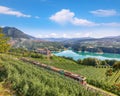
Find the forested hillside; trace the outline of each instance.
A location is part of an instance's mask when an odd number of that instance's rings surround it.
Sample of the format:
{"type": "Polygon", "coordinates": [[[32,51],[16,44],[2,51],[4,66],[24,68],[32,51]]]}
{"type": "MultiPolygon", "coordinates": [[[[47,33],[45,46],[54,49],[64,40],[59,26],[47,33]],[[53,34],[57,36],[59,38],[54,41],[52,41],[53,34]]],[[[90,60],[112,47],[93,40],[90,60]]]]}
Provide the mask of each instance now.
{"type": "MultiPolygon", "coordinates": [[[[86,61],[86,65],[83,64],[79,62],[78,64],[77,62],[72,60],[72,59],[63,58],[63,57],[52,56],[48,59],[49,58],[43,55],[32,52],[30,52],[25,50],[17,51],[17,49],[15,53],[15,51],[13,51],[8,54],[12,54],[13,55],[9,55],[13,58],[13,57],[18,58],[23,58],[21,57],[29,58],[31,60],[37,61],[41,63],[47,64],[51,66],[55,66],[55,67],[70,71],[71,72],[79,74],[86,77],[88,83],[103,89],[114,93],[119,95],[120,89],[119,85],[120,81],[119,78],[120,72],[118,71],[110,71],[110,72],[108,71],[112,69],[111,67],[113,66],[109,67],[102,67],[90,66],[86,61]]],[[[15,59],[17,63],[17,61],[18,61],[22,63],[27,64],[23,62],[18,60],[19,59],[15,59]]],[[[4,58],[6,62],[7,58],[6,59],[4,57],[3,61],[4,60],[4,58]]],[[[89,63],[91,62],[93,61],[89,61],[89,63]]],[[[13,64],[12,62],[9,64],[13,64]]],[[[3,56],[5,56],[4,54],[3,56]]],[[[7,59],[10,60],[8,62],[11,60],[7,59]]],[[[93,62],[94,64],[94,61],[93,62]]]]}
{"type": "Polygon", "coordinates": [[[56,51],[63,50],[64,48],[63,44],[61,43],[48,41],[40,38],[36,38],[27,34],[26,34],[20,30],[14,27],[4,27],[3,26],[2,31],[7,38],[8,36],[10,41],[8,42],[13,46],[11,47],[18,48],[22,48],[30,50],[34,50],[38,48],[47,48],[52,51],[56,51]]]}
{"type": "Polygon", "coordinates": [[[64,47],[68,47],[67,48],[71,47],[73,50],[78,51],[82,51],[95,52],[104,53],[102,52],[107,53],[115,53],[120,54],[120,37],[118,36],[109,38],[107,37],[98,39],[92,38],[77,39],[72,39],[64,41],[63,40],[64,47]]]}
{"type": "Polygon", "coordinates": [[[0,70],[1,77],[0,78],[1,81],[4,81],[5,84],[10,85],[9,87],[16,91],[15,92],[14,94],[15,94],[18,96],[97,96],[101,96],[101,95],[95,92],[88,91],[84,88],[77,82],[68,78],[65,78],[65,77],[50,71],[44,69],[28,63],[25,63],[19,60],[15,57],[11,55],[1,54],[0,55],[0,59],[1,63],[0,63],[2,70],[0,70]]]}

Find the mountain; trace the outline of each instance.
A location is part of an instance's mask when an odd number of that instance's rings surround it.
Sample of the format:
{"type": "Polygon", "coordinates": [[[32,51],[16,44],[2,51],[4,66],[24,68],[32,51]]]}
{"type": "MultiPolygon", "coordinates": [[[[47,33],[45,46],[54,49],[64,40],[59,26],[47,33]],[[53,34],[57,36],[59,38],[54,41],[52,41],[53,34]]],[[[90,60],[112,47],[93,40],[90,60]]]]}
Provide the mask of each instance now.
{"type": "Polygon", "coordinates": [[[82,40],[94,39],[90,37],[84,37],[82,38],[42,38],[42,40],[50,41],[55,42],[70,42],[68,41],[74,42],[80,40],[84,41],[82,40]]]}
{"type": "Polygon", "coordinates": [[[42,40],[44,40],[54,42],[59,42],[67,40],[70,40],[67,38],[42,38],[42,40]]]}
{"type": "Polygon", "coordinates": [[[3,29],[3,33],[7,36],[12,38],[13,39],[18,39],[22,38],[27,39],[34,39],[36,38],[26,34],[20,30],[14,27],[4,27],[3,29]]]}
{"type": "Polygon", "coordinates": [[[40,38],[38,41],[37,38],[34,37],[27,34],[26,34],[20,30],[14,27],[3,27],[2,29],[4,34],[8,37],[10,37],[10,41],[9,42],[12,46],[17,47],[25,47],[23,45],[24,43],[29,44],[31,41],[32,43],[32,44],[37,41],[40,42],[40,38]]]}
{"type": "Polygon", "coordinates": [[[111,40],[109,41],[113,40],[118,41],[120,42],[120,36],[108,36],[110,37],[105,37],[100,39],[107,40],[111,40]]]}
{"type": "Polygon", "coordinates": [[[108,41],[112,42],[110,41],[120,41],[120,36],[108,36],[110,37],[98,38],[87,37],[77,38],[40,38],[43,40],[48,41],[57,42],[70,43],[68,42],[74,43],[79,42],[92,41],[99,41],[97,42],[102,41],[106,41],[104,42],[108,41]]]}
{"type": "Polygon", "coordinates": [[[63,42],[61,42],[65,45],[63,46],[69,48],[69,47],[76,51],[87,51],[91,52],[106,53],[115,53],[120,54],[120,36],[113,36],[111,37],[97,38],[86,38],[88,39],[84,38],[83,39],[77,38],[79,39],[74,39],[67,40],[63,42]]]}
{"type": "Polygon", "coordinates": [[[46,47],[54,51],[55,50],[64,49],[64,47],[67,48],[71,48],[75,50],[81,51],[81,50],[93,52],[99,52],[116,53],[120,53],[120,36],[115,36],[100,38],[93,38],[89,37],[79,38],[36,38],[26,34],[20,30],[14,27],[4,27],[3,29],[3,33],[7,36],[11,37],[10,42],[11,45],[13,45],[13,47],[18,47],[30,49],[32,50],[38,48],[44,48],[46,47]]]}
{"type": "Polygon", "coordinates": [[[77,43],[81,43],[79,42],[86,43],[86,42],[88,43],[86,44],[95,42],[98,43],[96,42],[101,43],[99,42],[104,43],[108,43],[109,41],[110,44],[115,42],[119,42],[120,44],[120,36],[108,36],[110,37],[98,38],[85,37],[81,38],[70,38],[72,39],[61,40],[62,43],[68,43],[72,44],[77,43]]]}
{"type": "Polygon", "coordinates": [[[95,40],[95,38],[87,37],[83,37],[81,38],[73,38],[65,40],[62,41],[65,43],[69,43],[67,42],[73,43],[80,42],[84,41],[95,40]]]}
{"type": "Polygon", "coordinates": [[[58,49],[64,49],[64,47],[61,43],[57,42],[51,42],[47,40],[41,40],[43,39],[33,37],[27,34],[26,34],[20,30],[14,27],[3,27],[5,28],[1,28],[3,29],[3,33],[7,36],[11,38],[9,42],[12,46],[12,47],[17,48],[24,48],[30,50],[34,50],[38,48],[48,48],[49,50],[58,51],[60,50],[58,49]]]}

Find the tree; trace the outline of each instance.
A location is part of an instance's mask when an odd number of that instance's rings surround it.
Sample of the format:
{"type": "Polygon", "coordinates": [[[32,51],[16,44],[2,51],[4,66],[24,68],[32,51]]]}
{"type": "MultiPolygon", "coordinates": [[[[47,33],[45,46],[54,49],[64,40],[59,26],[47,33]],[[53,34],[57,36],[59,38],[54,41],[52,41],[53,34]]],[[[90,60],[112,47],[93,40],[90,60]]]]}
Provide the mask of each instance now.
{"type": "Polygon", "coordinates": [[[113,64],[113,67],[114,71],[119,71],[120,69],[120,61],[116,62],[113,64]]]}
{"type": "MultiPolygon", "coordinates": [[[[116,72],[115,76],[119,73],[120,69],[120,61],[118,61],[114,63],[113,66],[113,71],[116,72]]],[[[116,80],[118,80],[120,78],[118,77],[116,80]]],[[[115,80],[115,82],[116,82],[116,81],[115,80]]]]}
{"type": "Polygon", "coordinates": [[[5,37],[5,36],[2,32],[2,28],[0,28],[0,53],[2,53],[7,52],[10,48],[10,44],[8,44],[8,42],[9,38],[5,37]]]}
{"type": "Polygon", "coordinates": [[[83,64],[83,60],[80,59],[78,60],[77,61],[78,64],[83,64]]]}
{"type": "Polygon", "coordinates": [[[105,74],[107,76],[105,77],[112,76],[113,71],[111,70],[113,69],[108,69],[110,70],[107,70],[105,74]]]}
{"type": "Polygon", "coordinates": [[[112,69],[108,69],[110,70],[107,70],[105,74],[106,76],[106,82],[108,79],[108,77],[112,76],[113,72],[112,69]]]}
{"type": "Polygon", "coordinates": [[[111,66],[117,61],[115,60],[105,60],[107,64],[109,64],[111,66]]]}
{"type": "Polygon", "coordinates": [[[106,61],[104,60],[105,61],[101,61],[101,65],[107,65],[106,61]]]}
{"type": "Polygon", "coordinates": [[[95,66],[100,64],[100,61],[98,59],[94,58],[85,58],[82,63],[84,65],[95,66]]]}

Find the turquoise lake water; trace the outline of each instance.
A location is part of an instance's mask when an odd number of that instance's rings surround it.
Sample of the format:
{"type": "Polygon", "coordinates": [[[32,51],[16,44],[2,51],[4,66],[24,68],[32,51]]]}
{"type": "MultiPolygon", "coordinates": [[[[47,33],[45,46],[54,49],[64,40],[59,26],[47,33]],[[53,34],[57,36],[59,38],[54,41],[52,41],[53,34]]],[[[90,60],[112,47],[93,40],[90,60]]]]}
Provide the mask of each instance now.
{"type": "Polygon", "coordinates": [[[58,53],[54,53],[54,55],[59,56],[71,57],[75,60],[87,58],[91,57],[89,58],[97,58],[101,60],[106,60],[104,59],[113,60],[119,60],[120,62],[120,54],[116,54],[106,53],[101,54],[88,52],[77,52],[77,53],[71,50],[65,50],[67,51],[63,51],[58,53]]]}

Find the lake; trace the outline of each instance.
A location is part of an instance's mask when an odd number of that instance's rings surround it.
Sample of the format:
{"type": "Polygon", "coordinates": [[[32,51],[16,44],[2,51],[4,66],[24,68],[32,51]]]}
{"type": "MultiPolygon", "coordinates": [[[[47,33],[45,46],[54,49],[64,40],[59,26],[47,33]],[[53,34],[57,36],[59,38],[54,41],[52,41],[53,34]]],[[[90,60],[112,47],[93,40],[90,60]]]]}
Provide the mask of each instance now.
{"type": "Polygon", "coordinates": [[[102,54],[87,52],[75,52],[71,50],[65,50],[67,51],[57,52],[59,53],[54,53],[54,55],[59,56],[71,57],[75,60],[87,58],[91,57],[89,58],[96,58],[102,60],[108,59],[109,60],[119,60],[120,62],[120,54],[104,53],[102,54]]]}

